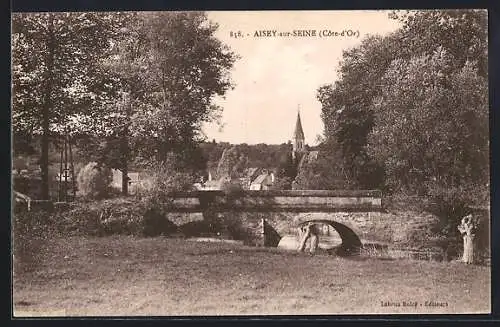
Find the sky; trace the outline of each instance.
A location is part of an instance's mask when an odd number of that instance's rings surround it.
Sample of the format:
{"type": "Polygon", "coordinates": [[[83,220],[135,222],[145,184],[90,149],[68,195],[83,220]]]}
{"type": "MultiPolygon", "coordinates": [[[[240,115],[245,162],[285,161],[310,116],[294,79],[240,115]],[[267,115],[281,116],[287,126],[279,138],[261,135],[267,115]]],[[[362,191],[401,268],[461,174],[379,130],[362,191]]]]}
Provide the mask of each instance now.
{"type": "Polygon", "coordinates": [[[241,57],[235,63],[231,73],[234,89],[227,92],[225,99],[220,98],[215,100],[223,109],[221,122],[223,126],[213,123],[205,124],[203,130],[208,139],[236,144],[240,143],[255,144],[259,143],[280,144],[291,140],[299,107],[306,143],[314,146],[318,135],[323,135],[323,124],[321,120],[321,104],[316,98],[318,86],[334,82],[337,77],[336,71],[342,56],[342,51],[358,45],[364,37],[370,34],[385,35],[399,28],[399,23],[388,18],[388,11],[238,11],[208,12],[208,18],[220,26],[215,35],[241,57]],[[278,36],[280,32],[292,32],[295,30],[315,30],[316,36],[278,36]],[[321,36],[325,30],[334,32],[353,31],[356,36],[321,36]],[[255,32],[262,30],[277,31],[277,36],[265,37],[256,37],[255,32]],[[238,31],[242,32],[243,37],[235,38],[230,34],[238,31]]]}

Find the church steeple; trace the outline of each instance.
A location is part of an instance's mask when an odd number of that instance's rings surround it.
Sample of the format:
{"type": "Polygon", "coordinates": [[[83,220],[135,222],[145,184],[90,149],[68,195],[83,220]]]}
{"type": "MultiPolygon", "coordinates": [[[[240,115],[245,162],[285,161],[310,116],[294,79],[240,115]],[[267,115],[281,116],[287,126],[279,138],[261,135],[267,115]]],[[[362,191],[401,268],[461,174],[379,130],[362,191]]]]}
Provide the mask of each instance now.
{"type": "Polygon", "coordinates": [[[302,127],[300,115],[300,110],[299,108],[297,115],[297,117],[295,129],[292,142],[293,144],[293,154],[299,153],[304,151],[305,141],[304,133],[302,127]]]}

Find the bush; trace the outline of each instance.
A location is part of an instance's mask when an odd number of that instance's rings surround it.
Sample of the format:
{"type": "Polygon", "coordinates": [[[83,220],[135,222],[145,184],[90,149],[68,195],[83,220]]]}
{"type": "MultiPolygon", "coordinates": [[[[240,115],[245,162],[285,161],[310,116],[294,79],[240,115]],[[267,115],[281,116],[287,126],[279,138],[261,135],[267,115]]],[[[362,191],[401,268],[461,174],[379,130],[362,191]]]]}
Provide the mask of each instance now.
{"type": "Polygon", "coordinates": [[[224,226],[224,231],[234,240],[238,240],[243,241],[248,244],[251,239],[251,235],[249,231],[245,226],[244,221],[244,213],[229,212],[228,214],[224,214],[222,218],[222,226],[224,226]]]}
{"type": "Polygon", "coordinates": [[[142,234],[145,236],[151,237],[163,235],[168,235],[177,232],[178,230],[177,226],[166,218],[165,215],[159,212],[158,209],[152,208],[148,209],[144,215],[142,222],[142,234]]]}
{"type": "Polygon", "coordinates": [[[167,219],[166,215],[173,200],[172,195],[173,192],[187,191],[194,190],[194,184],[196,176],[193,172],[183,168],[178,159],[173,155],[168,157],[166,161],[158,164],[154,168],[151,186],[146,196],[146,207],[149,208],[144,215],[142,222],[142,235],[151,237],[162,235],[168,235],[178,231],[177,226],[167,219]]]}
{"type": "Polygon", "coordinates": [[[217,227],[207,220],[200,221],[192,221],[187,223],[180,226],[179,227],[180,232],[186,237],[208,237],[217,235],[220,231],[217,227]]]}
{"type": "Polygon", "coordinates": [[[478,225],[478,230],[476,233],[476,240],[480,256],[485,255],[489,246],[489,216],[480,214],[472,209],[472,207],[485,203],[485,190],[476,186],[452,187],[441,187],[435,185],[429,188],[431,200],[427,210],[433,213],[439,218],[439,222],[433,226],[433,232],[440,236],[442,247],[447,249],[452,256],[458,256],[462,246],[462,238],[457,228],[464,216],[472,213],[478,225]]]}
{"type": "Polygon", "coordinates": [[[194,184],[196,177],[194,173],[186,169],[183,169],[178,161],[174,156],[169,156],[165,162],[159,163],[153,168],[154,170],[151,188],[146,196],[149,203],[149,207],[155,208],[162,213],[165,207],[165,204],[171,203],[171,193],[174,192],[194,190],[194,184]]]}
{"type": "Polygon", "coordinates": [[[78,175],[77,180],[78,188],[81,195],[87,198],[94,199],[101,199],[109,196],[111,189],[111,185],[113,177],[111,169],[101,166],[94,162],[91,162],[81,169],[78,175]]]}
{"type": "Polygon", "coordinates": [[[238,181],[231,180],[229,181],[225,181],[221,186],[221,188],[225,195],[227,201],[232,201],[243,195],[244,193],[243,187],[241,185],[238,181]]]}
{"type": "Polygon", "coordinates": [[[116,234],[135,235],[142,235],[142,221],[145,210],[144,203],[124,198],[115,198],[112,199],[88,202],[72,202],[66,210],[57,210],[50,216],[49,221],[50,225],[62,235],[67,236],[75,235],[96,236],[112,235],[116,234]]]}
{"type": "MultiPolygon", "coordinates": [[[[222,214],[215,215],[215,222],[211,223],[215,226],[219,226],[221,233],[228,235],[231,239],[243,241],[247,244],[251,238],[251,234],[245,226],[245,213],[230,210],[222,214]]],[[[227,181],[222,186],[226,200],[229,205],[246,194],[240,183],[233,181],[227,181]]]]}
{"type": "MultiPolygon", "coordinates": [[[[234,240],[243,241],[247,243],[251,239],[251,235],[249,231],[245,226],[244,221],[244,213],[239,212],[229,211],[229,212],[210,214],[212,215],[205,215],[205,219],[202,224],[195,226],[203,230],[203,234],[211,234],[234,240]]],[[[194,227],[194,225],[189,227],[194,227]]]]}
{"type": "Polygon", "coordinates": [[[439,224],[435,226],[435,231],[446,236],[454,236],[458,235],[457,227],[463,217],[470,213],[469,207],[472,201],[470,191],[463,188],[453,187],[448,187],[432,186],[429,191],[431,200],[427,209],[432,213],[436,215],[440,220],[439,224]]]}
{"type": "Polygon", "coordinates": [[[391,195],[385,195],[382,199],[382,206],[384,210],[391,211],[406,211],[423,212],[428,210],[429,206],[429,198],[423,196],[407,195],[398,193],[391,195]]]}
{"type": "Polygon", "coordinates": [[[276,190],[291,190],[293,181],[292,178],[288,177],[284,176],[286,177],[277,178],[276,182],[273,185],[271,189],[276,190]]]}
{"type": "Polygon", "coordinates": [[[69,210],[58,212],[56,212],[51,220],[51,224],[56,228],[59,233],[66,236],[78,235],[93,236],[98,236],[103,235],[103,227],[100,218],[100,212],[96,210],[90,209],[87,205],[78,203],[72,203],[69,210]]]}
{"type": "Polygon", "coordinates": [[[139,235],[142,217],[138,217],[132,213],[115,212],[115,215],[108,211],[104,211],[100,216],[99,235],[139,235]]]}
{"type": "MultiPolygon", "coordinates": [[[[245,226],[245,213],[229,210],[225,212],[219,212],[216,203],[209,203],[208,207],[204,209],[204,220],[207,224],[197,225],[195,227],[204,228],[205,232],[215,234],[222,237],[247,242],[251,239],[251,234],[245,226]]],[[[225,201],[230,209],[232,203],[233,203],[243,196],[245,196],[245,192],[240,184],[235,181],[227,181],[222,184],[222,188],[225,197],[225,201]]]]}

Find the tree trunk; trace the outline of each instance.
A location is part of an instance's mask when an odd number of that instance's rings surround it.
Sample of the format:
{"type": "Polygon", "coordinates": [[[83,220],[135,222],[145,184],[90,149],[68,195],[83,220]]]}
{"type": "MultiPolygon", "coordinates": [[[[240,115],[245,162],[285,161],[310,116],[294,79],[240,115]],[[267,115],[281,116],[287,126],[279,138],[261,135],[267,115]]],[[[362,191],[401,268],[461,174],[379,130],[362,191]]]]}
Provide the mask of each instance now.
{"type": "Polygon", "coordinates": [[[50,129],[49,131],[50,118],[51,96],[53,85],[53,79],[54,53],[55,41],[53,33],[53,16],[50,14],[47,41],[47,52],[48,50],[45,84],[46,82],[44,100],[42,106],[42,127],[41,150],[40,166],[41,172],[41,199],[46,200],[50,199],[49,178],[49,139],[50,129]]]}
{"type": "Polygon", "coordinates": [[[121,167],[122,177],[122,195],[127,196],[129,192],[128,185],[129,185],[128,168],[129,147],[128,136],[128,128],[127,126],[123,132],[120,142],[121,154],[121,156],[120,154],[122,169],[121,167]]]}
{"type": "Polygon", "coordinates": [[[40,168],[41,170],[41,197],[44,201],[49,199],[49,183],[48,168],[49,164],[48,160],[49,144],[49,107],[47,103],[44,103],[42,110],[42,127],[41,150],[40,168]]]}
{"type": "MultiPolygon", "coordinates": [[[[129,141],[129,128],[131,117],[131,98],[124,95],[122,100],[125,107],[125,112],[127,121],[123,130],[120,145],[121,149],[122,171],[122,193],[125,197],[129,194],[129,190],[128,185],[129,187],[128,168],[128,159],[130,154],[129,141]]],[[[134,94],[133,90],[131,93],[134,94]]]]}
{"type": "Polygon", "coordinates": [[[125,196],[129,195],[128,194],[128,186],[129,182],[128,173],[128,163],[126,159],[125,159],[123,163],[122,170],[122,194],[125,196]]]}

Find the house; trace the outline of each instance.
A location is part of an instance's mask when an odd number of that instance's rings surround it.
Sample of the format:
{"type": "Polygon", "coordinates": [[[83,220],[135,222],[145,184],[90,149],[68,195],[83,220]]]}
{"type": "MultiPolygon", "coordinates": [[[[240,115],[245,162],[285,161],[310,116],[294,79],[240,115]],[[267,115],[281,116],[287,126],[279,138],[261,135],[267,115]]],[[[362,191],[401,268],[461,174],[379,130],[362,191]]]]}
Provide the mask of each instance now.
{"type": "Polygon", "coordinates": [[[242,187],[244,190],[248,190],[250,188],[250,184],[251,182],[250,178],[246,177],[241,177],[243,178],[238,178],[238,182],[242,187]]]}
{"type": "Polygon", "coordinates": [[[315,161],[319,159],[318,158],[319,151],[310,151],[309,154],[309,159],[308,157],[309,163],[310,163],[315,161]]]}
{"type": "Polygon", "coordinates": [[[216,180],[214,180],[210,179],[202,183],[201,182],[197,183],[194,184],[195,189],[204,191],[217,190],[222,190],[222,187],[224,183],[230,180],[228,177],[223,177],[216,180]]]}
{"type": "Polygon", "coordinates": [[[135,186],[139,184],[140,183],[140,179],[139,174],[138,172],[129,172],[128,175],[129,183],[129,187],[131,186],[135,186]]]}
{"type": "Polygon", "coordinates": [[[269,190],[274,183],[274,174],[265,172],[253,180],[250,185],[250,190],[269,190]]]}
{"type": "Polygon", "coordinates": [[[207,181],[204,183],[203,184],[199,183],[195,183],[195,185],[194,185],[197,190],[201,190],[205,191],[212,190],[221,190],[221,182],[217,180],[213,180],[211,181],[207,181]]]}
{"type": "Polygon", "coordinates": [[[239,183],[245,191],[250,189],[251,182],[255,180],[262,172],[262,169],[257,167],[253,167],[245,169],[244,176],[240,178],[238,178],[239,183]]]}
{"type": "Polygon", "coordinates": [[[112,187],[114,188],[121,189],[122,185],[122,172],[118,170],[114,169],[112,169],[113,178],[112,183],[112,187]]]}
{"type": "MultiPolygon", "coordinates": [[[[140,177],[138,172],[129,172],[128,175],[129,192],[134,193],[136,192],[138,188],[141,183],[140,177]]],[[[113,188],[121,189],[122,187],[122,173],[121,171],[116,169],[112,169],[113,176],[112,185],[113,188]]]]}
{"type": "Polygon", "coordinates": [[[218,190],[222,190],[222,185],[227,181],[227,177],[217,178],[219,179],[217,179],[213,177],[217,175],[216,170],[212,169],[207,169],[207,175],[201,176],[199,181],[193,184],[194,189],[202,191],[218,190]]]}

